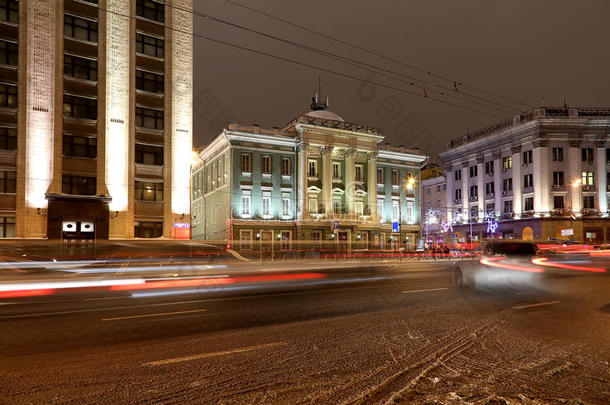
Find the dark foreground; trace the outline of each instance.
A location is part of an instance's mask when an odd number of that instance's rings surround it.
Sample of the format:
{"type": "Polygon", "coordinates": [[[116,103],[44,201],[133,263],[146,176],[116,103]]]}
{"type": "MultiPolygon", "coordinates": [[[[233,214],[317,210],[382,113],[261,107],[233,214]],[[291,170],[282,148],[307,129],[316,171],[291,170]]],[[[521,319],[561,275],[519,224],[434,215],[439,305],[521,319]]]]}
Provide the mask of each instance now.
{"type": "Polygon", "coordinates": [[[117,296],[78,296],[14,301],[0,300],[0,403],[340,403],[503,403],[610,403],[610,277],[606,274],[552,278],[534,290],[516,290],[478,294],[457,292],[451,285],[450,273],[440,263],[403,264],[399,270],[403,278],[343,284],[274,293],[221,296],[186,295],[137,299],[117,296]]]}

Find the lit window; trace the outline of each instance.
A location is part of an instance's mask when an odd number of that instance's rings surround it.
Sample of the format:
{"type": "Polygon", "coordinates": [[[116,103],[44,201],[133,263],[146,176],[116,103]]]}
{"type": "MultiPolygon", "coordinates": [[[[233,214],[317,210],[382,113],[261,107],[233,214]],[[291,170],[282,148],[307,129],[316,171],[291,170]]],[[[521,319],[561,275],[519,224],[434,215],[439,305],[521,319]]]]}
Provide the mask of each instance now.
{"type": "Polygon", "coordinates": [[[270,212],[271,208],[271,197],[269,192],[265,192],[264,194],[263,192],[262,203],[263,208],[262,213],[263,217],[269,217],[271,216],[270,212]]]}
{"type": "Polygon", "coordinates": [[[385,203],[384,199],[378,199],[377,202],[377,213],[380,218],[383,218],[384,214],[384,207],[385,203]]]}
{"type": "Polygon", "coordinates": [[[285,158],[282,158],[282,175],[285,176],[290,176],[291,174],[291,158],[287,157],[283,157],[285,158]]]}
{"type": "Polygon", "coordinates": [[[241,157],[241,169],[243,173],[251,173],[252,168],[251,163],[251,155],[249,154],[242,154],[241,157]]]}
{"type": "Polygon", "coordinates": [[[290,196],[288,195],[283,195],[282,200],[282,216],[285,217],[289,217],[291,216],[290,209],[290,196]]]}
{"type": "Polygon", "coordinates": [[[317,177],[318,173],[317,166],[317,161],[315,160],[309,160],[308,165],[308,177],[317,177]]]}
{"type": "Polygon", "coordinates": [[[358,215],[363,215],[363,202],[359,201],[358,201],[356,202],[355,203],[355,214],[358,215]]]}
{"type": "Polygon", "coordinates": [[[271,164],[271,156],[262,156],[261,161],[261,167],[262,173],[267,174],[271,174],[271,169],[272,171],[271,164]]]}
{"type": "Polygon", "coordinates": [[[309,201],[309,212],[315,214],[319,213],[318,212],[318,199],[316,198],[310,198],[309,201]]]}
{"type": "Polygon", "coordinates": [[[589,186],[593,186],[594,184],[594,172],[590,172],[584,171],[582,173],[582,185],[589,186]]]}
{"type": "Polygon", "coordinates": [[[246,190],[244,190],[242,196],[242,215],[243,217],[247,217],[251,216],[251,199],[250,192],[246,190]]]}
{"type": "Polygon", "coordinates": [[[399,220],[400,214],[400,210],[399,201],[397,200],[393,200],[392,203],[392,219],[394,222],[399,220]]]}

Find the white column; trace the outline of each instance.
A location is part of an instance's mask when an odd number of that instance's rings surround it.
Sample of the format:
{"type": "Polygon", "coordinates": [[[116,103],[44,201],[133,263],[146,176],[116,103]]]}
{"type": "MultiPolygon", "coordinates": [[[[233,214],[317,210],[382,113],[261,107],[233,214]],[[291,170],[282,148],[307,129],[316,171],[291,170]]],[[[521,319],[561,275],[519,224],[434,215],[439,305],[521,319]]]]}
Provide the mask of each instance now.
{"type": "Polygon", "coordinates": [[[484,158],[482,157],[477,160],[477,183],[478,213],[479,217],[478,222],[484,222],[485,212],[485,200],[484,177],[483,166],[484,158]]]}
{"type": "Polygon", "coordinates": [[[462,170],[461,168],[462,174],[461,173],[462,181],[462,202],[463,214],[467,220],[469,216],[469,209],[470,205],[469,200],[469,185],[468,174],[469,176],[468,169],[468,162],[466,161],[462,163],[462,170]]]}
{"type": "Polygon", "coordinates": [[[503,183],[502,185],[501,164],[501,154],[498,152],[493,154],[493,168],[494,172],[493,176],[494,180],[494,201],[496,217],[498,218],[501,216],[503,207],[502,206],[502,191],[503,183]]]}
{"type": "Polygon", "coordinates": [[[345,183],[346,206],[348,214],[352,214],[354,211],[353,201],[355,184],[355,161],[356,149],[346,149],[345,152],[345,183]]]}
{"type": "Polygon", "coordinates": [[[607,187],[607,171],[606,152],[605,141],[601,141],[597,143],[597,177],[598,199],[598,205],[600,213],[605,216],[608,212],[607,187]]]}
{"type": "Polygon", "coordinates": [[[533,159],[533,168],[534,204],[534,209],[536,213],[541,215],[548,214],[550,210],[549,203],[549,197],[550,193],[549,184],[549,180],[552,173],[549,172],[548,167],[548,151],[546,141],[541,140],[535,142],[532,155],[533,159]]]}
{"type": "Polygon", "coordinates": [[[581,189],[582,185],[578,187],[573,187],[571,186],[574,181],[581,179],[581,166],[580,141],[570,141],[569,147],[568,158],[569,169],[567,182],[569,189],[572,211],[575,213],[581,213],[581,189]]]}
{"type": "Polygon", "coordinates": [[[522,189],[521,166],[521,145],[517,146],[513,146],[511,149],[512,155],[512,171],[513,193],[513,211],[515,215],[515,218],[520,218],[522,211],[522,189]]]}
{"type": "Polygon", "coordinates": [[[453,219],[453,215],[455,194],[454,190],[456,188],[454,184],[455,180],[455,172],[454,168],[449,165],[447,170],[446,177],[446,199],[445,206],[446,204],[445,210],[446,209],[445,215],[446,221],[451,222],[453,219]]]}
{"type": "Polygon", "coordinates": [[[377,152],[372,152],[368,154],[368,185],[367,190],[368,202],[370,213],[372,223],[378,223],[379,221],[377,214],[377,190],[376,173],[377,169],[376,166],[377,152]]]}
{"type": "Polygon", "coordinates": [[[301,220],[308,218],[309,214],[306,202],[307,192],[307,149],[310,144],[302,142],[297,146],[298,156],[298,169],[297,214],[298,219],[301,220]]]}
{"type": "Polygon", "coordinates": [[[331,201],[332,189],[332,152],[334,148],[332,145],[327,145],[322,148],[322,198],[324,206],[324,211],[328,218],[332,213],[332,205],[331,201]]]}

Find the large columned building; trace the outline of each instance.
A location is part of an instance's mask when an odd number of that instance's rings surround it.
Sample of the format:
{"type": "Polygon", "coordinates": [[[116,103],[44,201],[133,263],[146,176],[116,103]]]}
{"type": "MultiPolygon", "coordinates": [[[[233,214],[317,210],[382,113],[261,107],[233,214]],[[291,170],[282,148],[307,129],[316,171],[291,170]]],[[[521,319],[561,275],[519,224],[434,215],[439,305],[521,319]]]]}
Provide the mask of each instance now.
{"type": "Polygon", "coordinates": [[[473,238],[488,236],[485,218],[493,215],[498,221],[497,236],[531,239],[574,239],[578,241],[610,242],[610,220],[608,216],[608,179],[610,175],[610,108],[573,108],[565,107],[545,107],[525,112],[514,118],[450,141],[448,150],[440,155],[445,164],[447,184],[445,214],[449,221],[455,222],[454,230],[466,241],[472,227],[473,238]]]}
{"type": "Polygon", "coordinates": [[[310,112],[298,117],[281,128],[268,129],[232,124],[209,145],[199,152],[193,171],[193,239],[226,240],[231,243],[238,242],[240,250],[292,249],[292,241],[308,241],[315,245],[334,240],[349,251],[353,245],[386,249],[400,245],[413,247],[420,235],[419,202],[419,170],[425,158],[416,148],[393,147],[383,143],[384,137],[380,129],[346,122],[327,108],[327,103],[314,101],[310,112]]]}
{"type": "Polygon", "coordinates": [[[174,0],[169,4],[154,0],[7,0],[0,4],[0,175],[3,179],[0,194],[0,220],[2,237],[92,239],[175,236],[177,229],[190,222],[189,181],[192,134],[192,12],[192,0],[174,0]]]}

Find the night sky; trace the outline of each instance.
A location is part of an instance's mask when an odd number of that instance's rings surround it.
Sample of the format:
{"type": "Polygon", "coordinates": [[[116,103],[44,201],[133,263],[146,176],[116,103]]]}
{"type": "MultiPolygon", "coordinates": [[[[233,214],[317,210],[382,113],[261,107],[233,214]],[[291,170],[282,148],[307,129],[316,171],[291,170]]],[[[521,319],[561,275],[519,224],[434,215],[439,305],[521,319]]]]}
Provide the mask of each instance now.
{"type": "MultiPolygon", "coordinates": [[[[563,104],[565,96],[569,106],[609,106],[610,84],[610,1],[604,0],[510,0],[428,0],[410,1],[388,0],[319,0],[299,1],[277,0],[233,0],[246,5],[473,87],[526,103],[530,106],[563,104]]],[[[205,145],[230,121],[249,125],[255,123],[265,127],[281,126],[307,111],[321,74],[323,96],[329,96],[331,109],[348,121],[382,128],[389,143],[421,148],[422,153],[433,155],[443,150],[447,140],[520,113],[520,104],[460,86],[459,90],[486,99],[462,98],[502,109],[496,110],[435,94],[437,98],[486,111],[499,117],[490,116],[377,86],[254,54],[195,37],[194,147],[205,145]]],[[[454,88],[453,84],[270,19],[221,0],[194,0],[195,10],[289,40],[427,81],[415,83],[432,91],[443,91],[438,85],[454,88]]],[[[352,66],[247,32],[195,16],[195,33],[362,78],[366,78],[420,94],[425,93],[422,89],[352,66]]],[[[397,75],[400,80],[413,81],[397,75]]]]}

